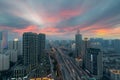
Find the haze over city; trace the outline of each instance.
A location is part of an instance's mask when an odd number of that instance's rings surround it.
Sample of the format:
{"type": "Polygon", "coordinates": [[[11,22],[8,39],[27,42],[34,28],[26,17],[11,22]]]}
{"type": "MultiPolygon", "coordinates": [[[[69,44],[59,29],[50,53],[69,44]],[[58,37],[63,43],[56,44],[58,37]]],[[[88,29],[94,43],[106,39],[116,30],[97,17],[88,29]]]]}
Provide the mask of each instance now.
{"type": "MultiPolygon", "coordinates": [[[[9,31],[10,34],[13,34],[10,32],[15,32],[19,34],[19,36],[21,36],[23,32],[30,32],[30,31],[38,33],[44,33],[48,35],[50,39],[56,39],[54,38],[65,39],[73,39],[74,35],[75,34],[77,29],[80,29],[81,33],[86,37],[93,37],[112,38],[119,38],[120,32],[120,9],[119,11],[120,4],[119,6],[120,2],[119,0],[99,0],[101,1],[95,0],[50,0],[52,1],[44,0],[8,0],[0,0],[0,30],[5,30],[9,31]]],[[[15,36],[17,35],[12,35],[12,37],[15,36]]]]}
{"type": "Polygon", "coordinates": [[[120,0],[0,0],[0,80],[120,80],[120,0]]]}

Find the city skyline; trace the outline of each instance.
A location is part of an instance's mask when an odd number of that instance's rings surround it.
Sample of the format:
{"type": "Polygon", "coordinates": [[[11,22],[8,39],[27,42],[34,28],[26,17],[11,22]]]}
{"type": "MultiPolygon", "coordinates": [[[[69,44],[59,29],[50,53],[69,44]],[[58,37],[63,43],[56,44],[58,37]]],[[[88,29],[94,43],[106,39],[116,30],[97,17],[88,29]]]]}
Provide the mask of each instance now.
{"type": "Polygon", "coordinates": [[[119,11],[120,5],[120,0],[0,0],[0,80],[120,80],[120,9],[119,11]]]}
{"type": "MultiPolygon", "coordinates": [[[[6,43],[8,44],[8,48],[2,49],[2,47],[0,47],[0,53],[1,51],[0,58],[0,64],[2,64],[2,66],[0,66],[0,80],[8,80],[6,79],[15,80],[19,79],[30,80],[39,80],[37,79],[46,80],[112,80],[120,80],[120,54],[120,41],[119,39],[109,40],[105,40],[101,38],[92,38],[88,40],[88,38],[85,38],[83,42],[82,37],[82,35],[79,30],[78,30],[76,34],[74,35],[75,39],[76,40],[46,40],[46,34],[41,34],[30,32],[24,32],[22,36],[22,41],[20,41],[16,38],[12,41],[7,41],[6,43]]],[[[1,41],[5,39],[3,38],[7,36],[6,35],[1,35],[1,41]]],[[[1,34],[4,34],[4,32],[1,32],[1,34]]]]}
{"type": "Polygon", "coordinates": [[[56,1],[53,0],[49,2],[46,0],[12,0],[14,1],[1,0],[0,3],[0,10],[1,8],[0,17],[0,30],[5,30],[9,32],[10,33],[16,33],[20,35],[21,37],[24,32],[29,32],[44,33],[46,34],[48,38],[54,39],[58,38],[65,39],[73,39],[77,29],[80,29],[81,33],[84,37],[99,37],[108,39],[112,39],[116,38],[120,39],[119,34],[120,36],[120,13],[119,9],[120,5],[119,6],[120,1],[119,0],[113,1],[115,0],[105,0],[107,1],[101,0],[102,1],[94,0],[89,0],[91,1],[85,0],[86,1],[80,0],[55,0],[56,1]]]}

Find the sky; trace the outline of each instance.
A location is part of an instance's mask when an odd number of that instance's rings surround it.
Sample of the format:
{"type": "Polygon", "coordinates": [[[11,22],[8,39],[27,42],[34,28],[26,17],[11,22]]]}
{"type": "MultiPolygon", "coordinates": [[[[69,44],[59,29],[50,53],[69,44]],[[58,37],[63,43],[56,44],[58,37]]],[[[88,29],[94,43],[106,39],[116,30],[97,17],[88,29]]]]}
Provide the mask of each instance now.
{"type": "Polygon", "coordinates": [[[12,37],[17,35],[17,37],[22,35],[25,32],[29,32],[44,33],[51,39],[73,39],[75,34],[76,34],[77,30],[80,30],[80,33],[85,37],[99,37],[108,39],[111,38],[113,39],[116,38],[120,39],[120,0],[0,0],[0,29],[1,31],[4,30],[9,32],[11,34],[8,34],[12,37]]]}

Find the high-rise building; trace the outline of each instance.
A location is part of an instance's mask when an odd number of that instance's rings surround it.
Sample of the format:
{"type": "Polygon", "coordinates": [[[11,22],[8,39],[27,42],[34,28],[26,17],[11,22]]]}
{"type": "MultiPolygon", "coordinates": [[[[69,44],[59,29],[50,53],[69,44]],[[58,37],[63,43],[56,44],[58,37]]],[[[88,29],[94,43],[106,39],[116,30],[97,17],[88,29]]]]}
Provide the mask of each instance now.
{"type": "Polygon", "coordinates": [[[83,68],[85,68],[86,58],[87,51],[88,47],[88,38],[84,38],[84,43],[83,48],[83,52],[82,56],[83,60],[83,66],[82,64],[83,68]]]}
{"type": "Polygon", "coordinates": [[[38,37],[36,33],[28,32],[27,32],[23,34],[23,50],[24,64],[25,66],[29,66],[30,70],[34,69],[37,65],[38,61],[38,37]]]}
{"type": "Polygon", "coordinates": [[[22,55],[22,42],[18,40],[20,39],[16,38],[15,38],[13,42],[13,49],[17,51],[17,55],[20,56],[18,55],[22,55]]]}
{"type": "Polygon", "coordinates": [[[9,55],[7,54],[0,54],[0,71],[4,71],[8,70],[10,66],[10,62],[9,55]]]}
{"type": "Polygon", "coordinates": [[[42,53],[44,51],[45,47],[45,42],[46,38],[45,40],[45,34],[40,33],[38,36],[39,48],[39,52],[42,53]]]}
{"type": "Polygon", "coordinates": [[[81,50],[82,44],[82,35],[81,35],[79,30],[78,30],[76,35],[75,36],[75,41],[76,45],[75,49],[76,47],[75,53],[76,51],[76,56],[74,57],[78,57],[81,56],[81,52],[82,48],[81,50]]]}
{"type": "Polygon", "coordinates": [[[112,40],[112,46],[114,50],[116,53],[120,53],[120,40],[118,39],[114,39],[116,40],[112,40]]]}
{"type": "Polygon", "coordinates": [[[43,54],[45,47],[45,42],[46,38],[45,40],[45,34],[40,33],[38,36],[38,57],[39,55],[38,59],[40,62],[40,58],[41,54],[43,54]]]}
{"type": "Polygon", "coordinates": [[[0,32],[0,40],[2,40],[2,32],[0,32]]]}
{"type": "Polygon", "coordinates": [[[19,41],[18,38],[16,38],[12,41],[8,41],[8,49],[11,50],[16,50],[17,52],[18,57],[20,55],[22,55],[22,41],[19,41]]]}
{"type": "Polygon", "coordinates": [[[0,46],[2,52],[3,50],[8,48],[8,32],[5,31],[1,31],[0,34],[0,46]]]}
{"type": "Polygon", "coordinates": [[[33,33],[31,32],[26,32],[28,33],[24,33],[23,36],[23,53],[24,61],[24,65],[29,66],[30,66],[30,69],[32,69],[37,66],[38,62],[38,59],[40,63],[40,58],[41,54],[45,53],[44,52],[45,46],[45,42],[46,38],[45,40],[45,34],[40,33],[40,34],[33,33]]]}
{"type": "Polygon", "coordinates": [[[84,60],[86,60],[85,63],[85,67],[90,73],[91,74],[95,77],[96,77],[97,80],[100,80],[102,78],[103,74],[103,68],[102,57],[102,53],[100,49],[90,48],[87,49],[86,59],[84,60]]]}
{"type": "Polygon", "coordinates": [[[15,63],[15,61],[16,63],[18,58],[17,54],[17,50],[8,50],[4,53],[7,54],[10,56],[10,61],[15,63]]]}
{"type": "Polygon", "coordinates": [[[18,38],[15,38],[13,42],[13,49],[18,50],[18,38]]]}

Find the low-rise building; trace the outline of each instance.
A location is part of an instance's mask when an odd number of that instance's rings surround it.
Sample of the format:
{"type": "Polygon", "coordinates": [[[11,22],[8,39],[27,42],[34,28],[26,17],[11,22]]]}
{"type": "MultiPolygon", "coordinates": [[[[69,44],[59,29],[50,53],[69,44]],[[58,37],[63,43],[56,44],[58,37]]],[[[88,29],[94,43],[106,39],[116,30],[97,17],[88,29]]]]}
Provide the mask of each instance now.
{"type": "Polygon", "coordinates": [[[18,79],[16,78],[22,78],[26,76],[27,74],[27,67],[20,65],[16,66],[12,69],[12,76],[10,77],[14,78],[18,79]]]}
{"type": "Polygon", "coordinates": [[[113,80],[120,80],[120,70],[110,70],[110,79],[113,80]]]}
{"type": "Polygon", "coordinates": [[[5,71],[9,69],[10,65],[9,55],[5,54],[0,54],[0,71],[5,71]]]}

